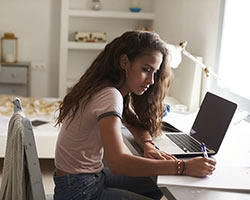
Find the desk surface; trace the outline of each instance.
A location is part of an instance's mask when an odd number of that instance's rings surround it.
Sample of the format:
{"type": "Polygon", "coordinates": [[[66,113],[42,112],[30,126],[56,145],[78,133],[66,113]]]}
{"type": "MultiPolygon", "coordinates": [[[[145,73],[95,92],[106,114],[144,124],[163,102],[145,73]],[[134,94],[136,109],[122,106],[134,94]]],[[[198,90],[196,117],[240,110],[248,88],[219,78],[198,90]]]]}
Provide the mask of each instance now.
{"type": "MultiPolygon", "coordinates": [[[[249,123],[243,121],[235,125],[232,123],[224,139],[220,149],[215,158],[217,160],[217,164],[224,165],[237,166],[250,166],[250,143],[249,145],[250,137],[250,123],[249,123]],[[233,149],[232,146],[237,148],[233,149]]],[[[224,200],[250,200],[250,192],[236,191],[208,189],[187,187],[175,186],[169,186],[167,187],[160,188],[164,195],[166,196],[168,200],[184,200],[188,199],[197,200],[209,200],[213,199],[224,200]]],[[[135,141],[132,136],[127,129],[122,129],[125,144],[134,155],[142,155],[142,151],[135,141]]],[[[155,180],[158,177],[151,177],[155,180]]]]}

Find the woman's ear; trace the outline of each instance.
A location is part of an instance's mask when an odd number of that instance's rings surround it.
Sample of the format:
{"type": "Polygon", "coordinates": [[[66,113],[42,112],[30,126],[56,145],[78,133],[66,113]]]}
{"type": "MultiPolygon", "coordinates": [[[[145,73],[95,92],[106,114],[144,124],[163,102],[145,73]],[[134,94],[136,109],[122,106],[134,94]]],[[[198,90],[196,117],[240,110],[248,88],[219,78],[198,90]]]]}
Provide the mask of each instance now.
{"type": "Polygon", "coordinates": [[[121,68],[125,70],[125,68],[126,70],[129,63],[129,60],[127,55],[126,54],[122,54],[120,57],[120,64],[121,68]]]}

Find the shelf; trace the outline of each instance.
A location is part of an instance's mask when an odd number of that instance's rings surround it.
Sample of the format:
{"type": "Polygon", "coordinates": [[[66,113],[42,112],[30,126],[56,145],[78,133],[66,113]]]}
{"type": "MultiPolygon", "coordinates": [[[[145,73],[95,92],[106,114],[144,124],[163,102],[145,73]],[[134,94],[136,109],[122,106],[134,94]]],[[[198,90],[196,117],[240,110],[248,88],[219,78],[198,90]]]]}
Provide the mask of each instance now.
{"type": "Polygon", "coordinates": [[[96,43],[98,42],[94,43],[79,42],[75,42],[71,41],[73,42],[68,42],[68,49],[83,50],[101,50],[105,48],[103,47],[105,47],[107,43],[96,43]]]}
{"type": "Polygon", "coordinates": [[[100,11],[84,10],[80,10],[73,9],[69,10],[69,16],[74,17],[85,17],[102,18],[106,18],[125,19],[130,19],[153,20],[155,16],[154,15],[153,13],[140,12],[136,13],[131,12],[119,11],[100,11]]]}
{"type": "MultiPolygon", "coordinates": [[[[86,69],[96,56],[104,49],[108,42],[109,42],[126,31],[135,29],[139,26],[145,27],[151,26],[155,18],[155,14],[150,10],[143,12],[131,12],[123,6],[117,3],[117,0],[109,0],[115,10],[102,10],[96,11],[80,6],[83,5],[80,0],[61,0],[61,15],[60,38],[60,48],[59,71],[59,76],[58,93],[60,98],[64,97],[70,87],[74,85],[78,80],[79,73],[85,71],[86,69]],[[99,42],[86,42],[74,41],[73,34],[77,31],[95,30],[97,26],[101,32],[106,32],[109,37],[105,43],[99,42]]],[[[151,3],[145,0],[145,8],[150,8],[151,3]]]]}

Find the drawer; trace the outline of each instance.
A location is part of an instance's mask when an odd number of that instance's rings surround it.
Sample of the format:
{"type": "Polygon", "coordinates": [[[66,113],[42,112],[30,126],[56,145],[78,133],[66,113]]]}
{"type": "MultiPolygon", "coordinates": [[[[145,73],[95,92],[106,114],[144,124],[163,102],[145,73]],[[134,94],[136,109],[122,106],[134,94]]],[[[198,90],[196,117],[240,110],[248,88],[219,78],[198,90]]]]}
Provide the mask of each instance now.
{"type": "Polygon", "coordinates": [[[7,94],[11,95],[24,96],[24,97],[28,96],[28,94],[27,85],[19,84],[21,85],[11,84],[0,84],[0,94],[7,94]]]}
{"type": "Polygon", "coordinates": [[[6,67],[2,66],[0,72],[0,83],[16,83],[16,84],[20,83],[24,84],[27,83],[27,68],[25,67],[6,67]]]}

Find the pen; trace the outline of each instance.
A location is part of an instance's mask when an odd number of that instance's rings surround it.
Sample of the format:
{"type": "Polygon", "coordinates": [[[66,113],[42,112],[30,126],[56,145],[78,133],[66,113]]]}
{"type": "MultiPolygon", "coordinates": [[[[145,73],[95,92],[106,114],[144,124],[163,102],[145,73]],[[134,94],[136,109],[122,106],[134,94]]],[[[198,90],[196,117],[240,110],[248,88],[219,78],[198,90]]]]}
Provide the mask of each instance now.
{"type": "Polygon", "coordinates": [[[208,158],[208,156],[206,148],[205,143],[202,142],[201,144],[201,148],[203,153],[203,156],[206,158],[208,158]]]}

